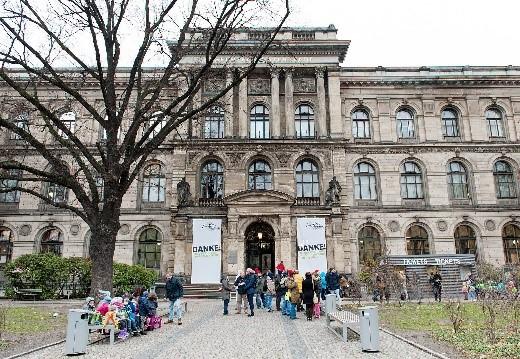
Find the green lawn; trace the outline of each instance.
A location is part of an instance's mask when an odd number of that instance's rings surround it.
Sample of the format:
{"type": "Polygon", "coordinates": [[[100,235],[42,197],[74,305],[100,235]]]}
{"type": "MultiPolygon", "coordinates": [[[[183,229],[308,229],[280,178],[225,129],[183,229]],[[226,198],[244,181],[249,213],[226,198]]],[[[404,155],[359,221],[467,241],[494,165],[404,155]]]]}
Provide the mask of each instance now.
{"type": "Polygon", "coordinates": [[[427,332],[437,339],[448,342],[458,349],[466,353],[471,357],[492,358],[520,358],[520,328],[516,328],[517,334],[511,320],[511,314],[506,310],[501,311],[497,317],[497,339],[495,344],[491,343],[486,334],[489,326],[486,322],[487,318],[480,304],[467,302],[462,304],[464,310],[462,329],[455,334],[447,311],[444,304],[430,303],[420,305],[408,303],[400,307],[396,304],[386,305],[380,308],[380,317],[382,322],[391,328],[409,332],[427,332]]]}
{"type": "Polygon", "coordinates": [[[27,307],[13,307],[7,309],[6,322],[6,326],[5,331],[16,334],[27,334],[41,332],[53,329],[58,326],[62,326],[66,325],[67,317],[62,314],[55,318],[53,316],[53,312],[44,309],[27,307]]]}

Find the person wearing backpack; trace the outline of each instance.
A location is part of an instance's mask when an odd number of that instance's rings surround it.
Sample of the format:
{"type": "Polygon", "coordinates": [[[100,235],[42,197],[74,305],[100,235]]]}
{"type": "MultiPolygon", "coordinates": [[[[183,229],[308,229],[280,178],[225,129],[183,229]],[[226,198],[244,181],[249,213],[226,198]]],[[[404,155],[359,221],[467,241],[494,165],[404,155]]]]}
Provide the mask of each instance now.
{"type": "Polygon", "coordinates": [[[182,325],[182,306],[181,299],[183,296],[183,287],[181,281],[178,277],[172,275],[172,273],[168,273],[166,277],[167,278],[166,287],[166,295],[170,302],[169,311],[169,318],[167,323],[172,323],[175,317],[177,317],[178,325],[182,325]]]}

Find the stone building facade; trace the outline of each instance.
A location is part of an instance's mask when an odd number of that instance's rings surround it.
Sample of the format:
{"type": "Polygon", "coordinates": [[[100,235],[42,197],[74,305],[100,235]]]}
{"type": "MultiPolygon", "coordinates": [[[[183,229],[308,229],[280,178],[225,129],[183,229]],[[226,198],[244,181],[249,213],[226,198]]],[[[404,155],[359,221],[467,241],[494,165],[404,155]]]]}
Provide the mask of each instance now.
{"type": "MultiPolygon", "coordinates": [[[[342,66],[350,41],[337,40],[335,27],[323,28],[288,28],[282,30],[277,39],[285,45],[269,51],[261,65],[205,116],[187,124],[169,138],[150,160],[150,165],[125,197],[115,256],[116,261],[145,264],[161,271],[191,273],[192,218],[222,218],[222,272],[231,273],[259,262],[259,256],[271,254],[269,268],[282,259],[287,267],[297,267],[296,222],[299,217],[324,217],[326,222],[327,262],[341,272],[355,273],[362,261],[382,255],[475,254],[480,259],[497,264],[519,263],[520,227],[518,207],[520,148],[520,67],[481,67],[351,68],[342,66]],[[178,187],[184,177],[191,196],[179,206],[178,187]]],[[[88,253],[88,227],[74,215],[42,205],[39,200],[23,194],[17,198],[0,198],[1,243],[6,259],[44,250],[58,251],[65,256],[82,256],[88,253]]],[[[70,107],[48,95],[56,110],[74,114],[77,129],[82,129],[84,141],[95,143],[103,134],[79,108],[70,107]]],[[[15,99],[7,88],[2,88],[2,115],[19,120],[15,99]]],[[[228,72],[204,84],[198,98],[209,96],[231,78],[228,72]]],[[[245,46],[263,36],[269,29],[239,32],[234,41],[245,46]]],[[[5,131],[2,135],[5,148],[17,148],[17,139],[5,131]]],[[[186,67],[199,56],[193,54],[186,59],[186,67]]]]}

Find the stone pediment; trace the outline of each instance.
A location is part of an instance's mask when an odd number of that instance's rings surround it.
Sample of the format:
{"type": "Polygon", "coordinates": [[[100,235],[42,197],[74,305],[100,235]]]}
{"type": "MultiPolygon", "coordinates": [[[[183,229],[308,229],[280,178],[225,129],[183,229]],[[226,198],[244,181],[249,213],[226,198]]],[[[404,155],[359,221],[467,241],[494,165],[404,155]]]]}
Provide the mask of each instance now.
{"type": "Polygon", "coordinates": [[[272,190],[247,190],[234,193],[224,198],[224,203],[229,206],[230,205],[261,205],[263,206],[272,204],[285,205],[293,205],[295,200],[293,196],[283,192],[272,190]]]}

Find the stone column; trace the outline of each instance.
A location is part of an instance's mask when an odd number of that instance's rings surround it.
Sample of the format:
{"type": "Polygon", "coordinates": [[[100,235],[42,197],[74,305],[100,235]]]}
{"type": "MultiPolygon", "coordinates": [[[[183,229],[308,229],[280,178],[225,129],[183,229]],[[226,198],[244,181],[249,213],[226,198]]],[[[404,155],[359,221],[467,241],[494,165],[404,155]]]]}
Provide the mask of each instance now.
{"type": "MultiPolygon", "coordinates": [[[[203,138],[204,132],[203,127],[204,129],[205,116],[203,113],[196,117],[190,120],[191,122],[191,137],[196,138],[203,138]]],[[[203,88],[199,89],[194,97],[193,102],[193,106],[194,108],[198,108],[201,106],[202,102],[202,89],[203,88]]]]}
{"type": "MultiPolygon", "coordinates": [[[[520,123],[520,97],[511,97],[512,106],[513,114],[513,124],[515,124],[520,123]]],[[[520,138],[520,126],[515,125],[514,128],[516,131],[514,134],[514,138],[512,135],[510,138],[511,140],[520,138]]]]}
{"type": "MultiPolygon", "coordinates": [[[[225,94],[225,107],[226,105],[225,112],[225,134],[224,132],[226,138],[231,138],[233,135],[233,119],[234,115],[233,100],[233,87],[225,94]]],[[[232,83],[233,79],[233,74],[230,70],[226,74],[226,87],[232,83]]]]}
{"type": "Polygon", "coordinates": [[[280,108],[279,73],[280,73],[279,69],[273,68],[271,71],[271,122],[272,120],[271,129],[271,134],[272,138],[280,138],[280,108]]]}
{"type": "Polygon", "coordinates": [[[238,116],[239,120],[239,138],[248,138],[248,114],[249,116],[248,103],[247,78],[244,78],[239,85],[239,99],[238,103],[239,107],[238,112],[239,112],[238,116]]]}
{"type": "Polygon", "coordinates": [[[344,134],[344,121],[342,117],[341,104],[340,86],[340,82],[339,71],[328,71],[328,85],[329,103],[329,107],[331,135],[332,138],[343,138],[344,134]]]}
{"type": "Polygon", "coordinates": [[[316,68],[317,87],[318,107],[318,113],[317,122],[318,132],[317,134],[319,138],[327,137],[326,112],[325,86],[324,85],[324,68],[316,68]]]}
{"type": "Polygon", "coordinates": [[[293,68],[289,68],[285,70],[285,110],[286,132],[286,137],[291,138],[295,137],[294,107],[293,98],[294,87],[293,82],[293,68]]]}
{"type": "Polygon", "coordinates": [[[227,255],[227,263],[224,263],[223,267],[225,272],[227,266],[227,274],[237,274],[239,270],[243,270],[243,260],[239,262],[238,247],[239,247],[238,242],[238,217],[232,216],[228,218],[228,224],[227,255]]]}

